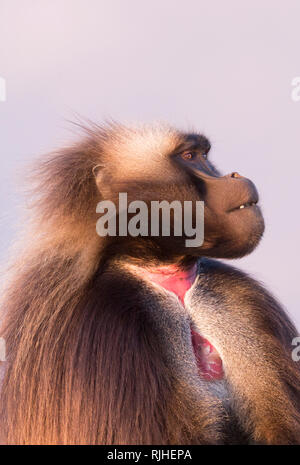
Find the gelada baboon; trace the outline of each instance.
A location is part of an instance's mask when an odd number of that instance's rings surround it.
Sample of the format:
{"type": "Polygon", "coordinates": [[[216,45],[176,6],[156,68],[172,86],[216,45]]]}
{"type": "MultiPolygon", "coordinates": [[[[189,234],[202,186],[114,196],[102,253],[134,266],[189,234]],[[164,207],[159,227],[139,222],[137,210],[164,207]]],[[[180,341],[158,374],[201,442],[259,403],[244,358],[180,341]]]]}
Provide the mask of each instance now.
{"type": "Polygon", "coordinates": [[[299,366],[291,359],[291,342],[297,331],[278,303],[260,284],[242,272],[215,259],[240,257],[252,251],[262,236],[264,224],[254,183],[236,173],[222,176],[209,160],[210,143],[203,135],[186,133],[164,126],[133,128],[112,124],[87,129],[81,142],[43,158],[34,172],[34,185],[31,228],[23,238],[24,252],[19,255],[9,277],[2,306],[3,316],[1,335],[6,341],[7,355],[1,393],[1,442],[8,444],[202,444],[247,443],[280,444],[300,443],[300,383],[299,366]],[[120,192],[127,192],[128,201],[205,201],[205,230],[202,247],[186,247],[185,236],[112,236],[100,237],[96,232],[96,206],[101,199],[116,202],[120,192]]]}

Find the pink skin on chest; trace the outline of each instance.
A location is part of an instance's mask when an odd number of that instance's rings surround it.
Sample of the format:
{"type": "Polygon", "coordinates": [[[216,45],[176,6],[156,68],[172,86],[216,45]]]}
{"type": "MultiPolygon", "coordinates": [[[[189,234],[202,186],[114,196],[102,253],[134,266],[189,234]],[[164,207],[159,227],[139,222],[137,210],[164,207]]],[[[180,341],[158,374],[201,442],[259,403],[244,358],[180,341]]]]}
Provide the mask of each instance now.
{"type": "MultiPolygon", "coordinates": [[[[184,298],[186,293],[194,283],[197,273],[197,265],[195,264],[192,268],[185,270],[180,270],[175,266],[165,266],[150,271],[144,269],[142,273],[148,279],[169,291],[174,293],[178,298],[182,305],[184,305],[184,298]]],[[[194,327],[191,330],[191,338],[194,351],[200,376],[204,379],[210,381],[222,379],[224,375],[222,361],[217,351],[211,343],[197,332],[194,327]]]]}

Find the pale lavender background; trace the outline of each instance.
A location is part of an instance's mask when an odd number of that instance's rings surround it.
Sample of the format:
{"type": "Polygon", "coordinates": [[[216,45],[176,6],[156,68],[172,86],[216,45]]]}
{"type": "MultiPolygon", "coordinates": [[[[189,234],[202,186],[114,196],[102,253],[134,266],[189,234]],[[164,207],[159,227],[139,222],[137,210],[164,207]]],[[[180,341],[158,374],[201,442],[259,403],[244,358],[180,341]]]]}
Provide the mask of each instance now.
{"type": "Polygon", "coordinates": [[[28,160],[61,144],[72,136],[64,119],[74,119],[75,112],[100,122],[106,117],[127,121],[165,120],[185,128],[191,126],[204,131],[213,141],[213,158],[224,171],[237,170],[254,180],[260,191],[267,229],[263,242],[252,255],[234,263],[259,277],[278,296],[300,328],[299,295],[299,191],[300,103],[291,101],[291,79],[300,74],[300,1],[276,1],[126,0],[0,0],[0,73],[7,81],[7,101],[0,104],[0,155],[2,164],[0,184],[1,257],[5,256],[7,246],[11,242],[19,214],[17,207],[19,201],[14,184],[15,173],[28,160]]]}

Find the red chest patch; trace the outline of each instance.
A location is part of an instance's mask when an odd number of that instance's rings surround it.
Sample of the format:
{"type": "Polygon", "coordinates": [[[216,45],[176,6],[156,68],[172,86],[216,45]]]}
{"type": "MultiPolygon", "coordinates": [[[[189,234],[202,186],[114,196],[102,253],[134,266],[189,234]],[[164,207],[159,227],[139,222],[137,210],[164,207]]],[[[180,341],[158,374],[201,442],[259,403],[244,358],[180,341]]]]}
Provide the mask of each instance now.
{"type": "MultiPolygon", "coordinates": [[[[181,270],[172,265],[158,268],[154,270],[143,270],[143,275],[145,276],[151,281],[161,286],[165,289],[174,293],[184,306],[184,298],[186,293],[194,283],[197,273],[197,265],[195,264],[192,268],[185,270],[181,270]]],[[[197,332],[196,332],[195,328],[191,328],[191,335],[192,343],[199,371],[199,375],[206,380],[210,381],[222,379],[224,375],[222,361],[217,351],[211,343],[197,332]]]]}
{"type": "Polygon", "coordinates": [[[180,301],[184,306],[184,298],[186,293],[190,288],[196,279],[197,269],[196,263],[193,267],[187,270],[180,270],[175,266],[171,266],[173,265],[158,268],[153,271],[145,270],[143,272],[151,281],[176,294],[180,301]]]}

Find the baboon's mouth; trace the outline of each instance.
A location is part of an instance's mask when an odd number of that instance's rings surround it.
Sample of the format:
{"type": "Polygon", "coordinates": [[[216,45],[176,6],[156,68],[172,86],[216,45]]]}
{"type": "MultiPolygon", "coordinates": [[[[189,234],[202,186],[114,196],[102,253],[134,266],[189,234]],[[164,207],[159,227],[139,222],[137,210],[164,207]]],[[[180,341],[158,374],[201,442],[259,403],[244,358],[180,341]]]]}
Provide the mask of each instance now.
{"type": "Polygon", "coordinates": [[[191,336],[193,348],[198,368],[199,374],[203,379],[210,381],[219,380],[223,378],[224,374],[222,360],[219,354],[215,348],[208,340],[203,337],[191,326],[191,336]]]}
{"type": "Polygon", "coordinates": [[[239,205],[239,206],[233,208],[227,211],[230,212],[241,210],[247,208],[255,207],[257,205],[258,201],[258,200],[254,201],[249,201],[239,205]]]}

